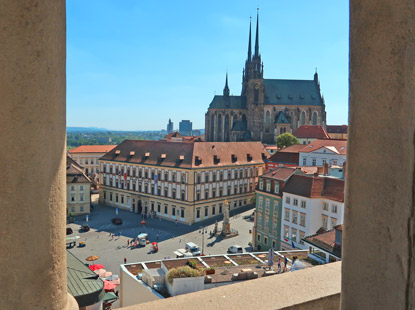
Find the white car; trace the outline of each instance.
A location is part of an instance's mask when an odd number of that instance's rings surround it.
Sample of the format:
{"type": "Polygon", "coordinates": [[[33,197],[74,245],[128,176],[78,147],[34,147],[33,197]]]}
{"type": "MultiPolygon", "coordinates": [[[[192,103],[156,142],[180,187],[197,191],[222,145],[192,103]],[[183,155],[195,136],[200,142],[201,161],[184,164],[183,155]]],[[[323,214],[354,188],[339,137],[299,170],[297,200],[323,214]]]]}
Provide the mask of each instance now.
{"type": "Polygon", "coordinates": [[[228,252],[233,253],[243,253],[243,248],[241,246],[237,245],[233,245],[228,248],[228,252]]]}

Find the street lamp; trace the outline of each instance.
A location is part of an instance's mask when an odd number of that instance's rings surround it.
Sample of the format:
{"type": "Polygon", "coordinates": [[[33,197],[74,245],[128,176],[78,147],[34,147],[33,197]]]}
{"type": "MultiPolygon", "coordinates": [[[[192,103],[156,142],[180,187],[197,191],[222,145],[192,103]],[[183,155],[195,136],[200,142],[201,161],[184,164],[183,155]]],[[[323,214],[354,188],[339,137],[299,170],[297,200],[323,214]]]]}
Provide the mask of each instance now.
{"type": "Polygon", "coordinates": [[[202,254],[204,254],[204,236],[207,232],[207,229],[205,232],[205,228],[201,226],[199,232],[200,233],[202,234],[202,254]]]}

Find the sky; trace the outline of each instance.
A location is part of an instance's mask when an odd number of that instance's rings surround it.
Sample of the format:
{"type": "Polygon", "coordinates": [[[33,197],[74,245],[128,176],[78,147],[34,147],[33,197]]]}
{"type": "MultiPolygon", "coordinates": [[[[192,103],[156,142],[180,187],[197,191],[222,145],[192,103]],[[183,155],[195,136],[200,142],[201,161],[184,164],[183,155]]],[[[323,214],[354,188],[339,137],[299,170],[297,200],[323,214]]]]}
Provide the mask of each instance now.
{"type": "Polygon", "coordinates": [[[101,0],[67,0],[67,126],[80,127],[97,127],[115,130],[156,130],[165,129],[169,118],[173,120],[175,130],[181,120],[192,120],[194,129],[204,128],[204,116],[215,93],[222,94],[225,81],[225,73],[229,73],[229,85],[231,94],[240,95],[243,68],[247,57],[249,22],[251,15],[254,28],[256,21],[257,8],[259,8],[259,45],[264,67],[264,78],[283,79],[312,79],[317,67],[322,93],[325,99],[328,124],[348,124],[348,46],[349,12],[348,1],[319,0],[315,1],[303,0],[292,1],[272,0],[183,1],[101,0]]]}

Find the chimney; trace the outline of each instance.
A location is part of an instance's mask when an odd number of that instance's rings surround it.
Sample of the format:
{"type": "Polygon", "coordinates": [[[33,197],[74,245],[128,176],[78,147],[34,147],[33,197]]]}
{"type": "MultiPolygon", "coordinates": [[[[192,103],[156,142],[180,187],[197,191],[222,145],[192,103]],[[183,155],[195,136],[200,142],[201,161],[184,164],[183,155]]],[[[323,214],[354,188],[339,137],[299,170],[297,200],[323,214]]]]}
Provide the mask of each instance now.
{"type": "Polygon", "coordinates": [[[328,163],[326,163],[324,164],[323,175],[326,176],[328,175],[328,163]]]}

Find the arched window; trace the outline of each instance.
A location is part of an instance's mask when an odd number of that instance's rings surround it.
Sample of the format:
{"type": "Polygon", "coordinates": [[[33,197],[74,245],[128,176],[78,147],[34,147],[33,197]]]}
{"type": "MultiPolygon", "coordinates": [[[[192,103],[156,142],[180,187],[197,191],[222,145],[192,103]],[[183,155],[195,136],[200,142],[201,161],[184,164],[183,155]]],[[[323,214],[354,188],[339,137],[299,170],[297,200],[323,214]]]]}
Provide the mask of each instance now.
{"type": "Polygon", "coordinates": [[[283,132],[283,127],[281,127],[280,130],[280,134],[284,133],[283,132]]]}
{"type": "Polygon", "coordinates": [[[220,114],[218,115],[217,128],[217,141],[223,141],[222,132],[222,115],[220,114]]]}
{"type": "Polygon", "coordinates": [[[268,126],[271,122],[271,116],[269,111],[266,112],[265,122],[268,126]]]}
{"type": "Polygon", "coordinates": [[[301,127],[303,125],[305,125],[305,112],[303,112],[305,111],[301,112],[300,123],[301,127]]]}
{"type": "Polygon", "coordinates": [[[215,116],[214,113],[211,117],[210,124],[210,130],[209,141],[215,141],[214,134],[215,120],[215,116]]]}
{"type": "Polygon", "coordinates": [[[224,140],[225,142],[229,142],[230,140],[230,118],[229,114],[226,114],[225,118],[225,122],[224,129],[225,129],[224,134],[224,140]]]}
{"type": "Polygon", "coordinates": [[[314,112],[312,118],[312,125],[317,125],[317,112],[314,112]]]}

